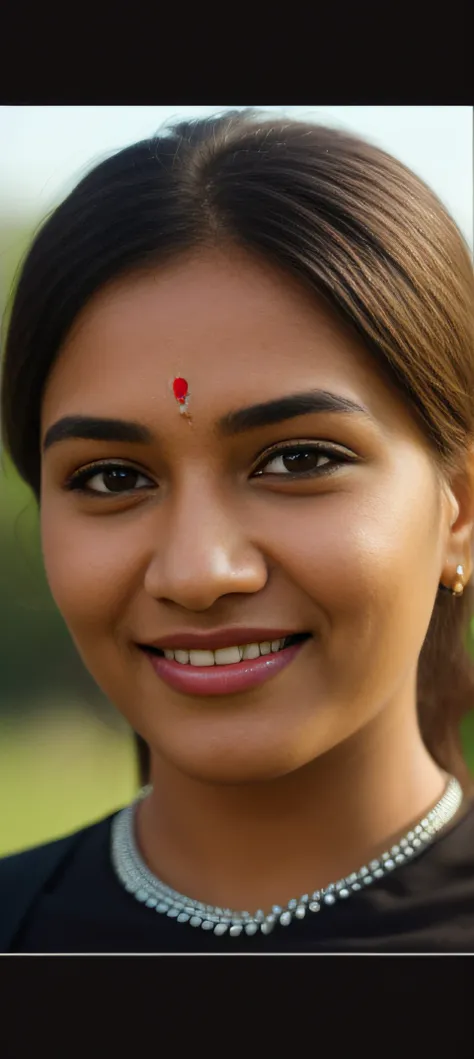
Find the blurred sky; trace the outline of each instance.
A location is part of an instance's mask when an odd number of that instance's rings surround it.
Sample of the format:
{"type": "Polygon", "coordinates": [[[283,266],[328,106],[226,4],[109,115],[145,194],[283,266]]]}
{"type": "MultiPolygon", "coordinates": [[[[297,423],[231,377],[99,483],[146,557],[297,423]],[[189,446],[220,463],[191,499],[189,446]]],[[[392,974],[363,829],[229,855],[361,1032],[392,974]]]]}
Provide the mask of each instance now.
{"type": "MultiPolygon", "coordinates": [[[[0,106],[0,214],[16,218],[38,220],[60,200],[86,171],[110,152],[152,134],[173,117],[182,118],[231,109],[230,105],[202,106],[0,106]]],[[[271,105],[259,108],[294,116],[305,115],[320,121],[357,132],[396,155],[431,185],[451,212],[472,248],[473,244],[473,108],[468,106],[436,106],[304,107],[271,105]]]]}

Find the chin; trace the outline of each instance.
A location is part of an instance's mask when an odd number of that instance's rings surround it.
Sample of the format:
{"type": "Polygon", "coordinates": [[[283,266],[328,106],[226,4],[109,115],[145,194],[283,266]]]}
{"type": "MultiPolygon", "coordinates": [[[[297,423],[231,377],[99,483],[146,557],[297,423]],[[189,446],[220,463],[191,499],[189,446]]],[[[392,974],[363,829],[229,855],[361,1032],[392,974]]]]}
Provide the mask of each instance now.
{"type": "Polygon", "coordinates": [[[253,764],[234,758],[227,761],[178,759],[168,757],[168,761],[179,771],[197,782],[223,786],[236,786],[269,782],[279,779],[301,767],[294,764],[290,766],[281,764],[262,762],[253,764]]]}
{"type": "Polygon", "coordinates": [[[240,745],[235,740],[226,744],[223,740],[218,743],[201,745],[197,740],[184,744],[176,741],[158,744],[156,740],[149,744],[156,747],[159,756],[165,758],[170,765],[181,773],[198,782],[223,785],[236,785],[266,782],[279,779],[304,767],[317,755],[317,751],[308,758],[308,748],[303,754],[300,741],[299,752],[293,751],[286,739],[279,745],[273,741],[273,746],[245,741],[240,745]]]}

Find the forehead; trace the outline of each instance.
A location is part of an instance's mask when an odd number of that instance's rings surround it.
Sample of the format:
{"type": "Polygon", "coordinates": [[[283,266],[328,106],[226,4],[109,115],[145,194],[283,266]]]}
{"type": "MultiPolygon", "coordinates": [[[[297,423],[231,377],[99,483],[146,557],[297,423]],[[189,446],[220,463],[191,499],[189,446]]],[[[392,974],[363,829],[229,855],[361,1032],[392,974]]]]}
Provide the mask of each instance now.
{"type": "Polygon", "coordinates": [[[77,319],[50,374],[43,399],[42,422],[46,428],[57,416],[77,413],[135,417],[152,424],[157,416],[174,416],[176,409],[170,400],[169,381],[177,375],[187,378],[195,412],[199,411],[200,421],[216,418],[229,410],[317,387],[333,390],[346,397],[363,398],[375,417],[386,418],[396,398],[359,342],[318,300],[291,277],[239,250],[225,251],[201,251],[167,265],[115,281],[92,298],[77,319]]]}

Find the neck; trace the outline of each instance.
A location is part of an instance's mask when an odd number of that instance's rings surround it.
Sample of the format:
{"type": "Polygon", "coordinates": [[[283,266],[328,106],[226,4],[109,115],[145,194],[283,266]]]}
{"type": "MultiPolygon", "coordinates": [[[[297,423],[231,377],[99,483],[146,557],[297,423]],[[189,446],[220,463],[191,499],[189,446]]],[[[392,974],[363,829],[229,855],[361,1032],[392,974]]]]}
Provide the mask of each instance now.
{"type": "Polygon", "coordinates": [[[139,848],[150,869],[162,880],[191,898],[220,906],[252,910],[286,903],[289,899],[323,887],[351,873],[388,848],[428,811],[441,795],[448,780],[430,756],[422,742],[413,711],[388,716],[385,711],[351,739],[306,766],[272,781],[231,786],[204,784],[182,774],[152,752],[151,795],[138,806],[136,831],[139,848]]]}

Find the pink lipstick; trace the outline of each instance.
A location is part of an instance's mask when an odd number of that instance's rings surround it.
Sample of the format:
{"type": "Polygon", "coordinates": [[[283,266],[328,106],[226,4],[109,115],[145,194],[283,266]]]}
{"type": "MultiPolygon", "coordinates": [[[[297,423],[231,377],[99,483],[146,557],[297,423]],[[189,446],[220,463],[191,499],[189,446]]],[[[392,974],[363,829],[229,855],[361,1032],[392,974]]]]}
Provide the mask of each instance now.
{"type": "MultiPolygon", "coordinates": [[[[243,692],[259,686],[283,670],[296,658],[309,638],[309,634],[289,634],[280,648],[253,658],[246,658],[227,664],[196,665],[165,657],[163,649],[152,645],[140,644],[141,649],[146,653],[155,672],[168,686],[185,694],[207,697],[243,692]]],[[[258,630],[259,638],[257,642],[256,630],[246,630],[245,642],[240,635],[238,640],[235,629],[219,636],[188,636],[181,634],[166,638],[166,643],[179,651],[178,643],[185,644],[192,649],[199,644],[198,650],[217,650],[217,641],[222,647],[238,643],[274,642],[279,639],[277,630],[266,631],[264,636],[259,634],[264,630],[258,630]]]]}

